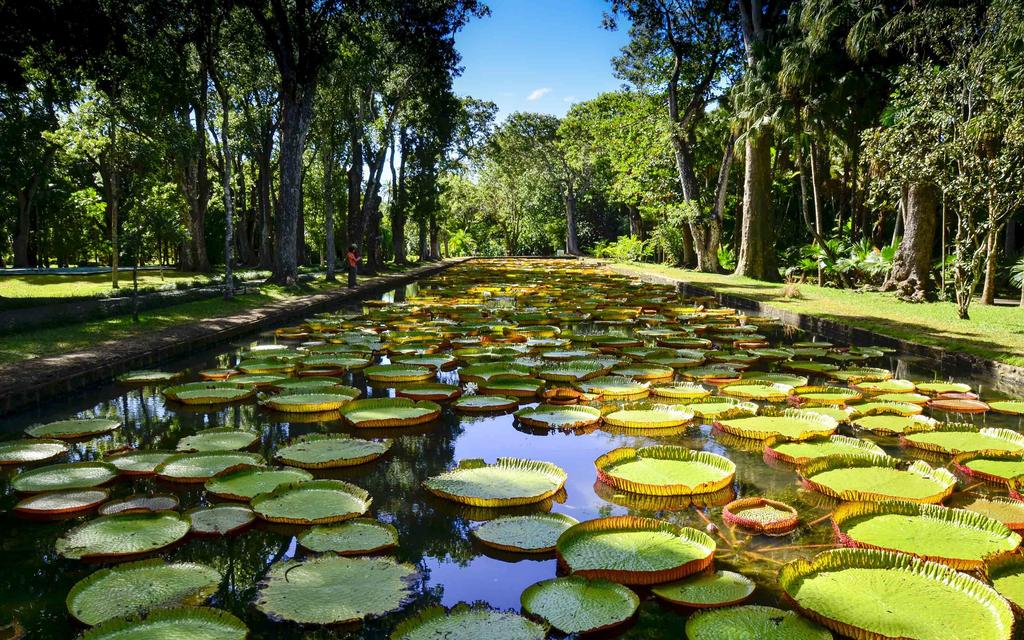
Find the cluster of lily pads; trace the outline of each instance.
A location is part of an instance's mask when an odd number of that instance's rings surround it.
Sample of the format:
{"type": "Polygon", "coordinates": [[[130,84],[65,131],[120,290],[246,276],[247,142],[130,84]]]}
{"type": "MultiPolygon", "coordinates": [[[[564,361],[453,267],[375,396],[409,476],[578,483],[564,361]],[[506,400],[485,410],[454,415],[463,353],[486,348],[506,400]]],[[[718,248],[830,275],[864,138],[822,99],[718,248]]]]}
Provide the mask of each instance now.
{"type": "Polygon", "coordinates": [[[508,515],[507,508],[540,505],[564,497],[567,472],[549,461],[514,458],[466,461],[425,481],[422,490],[443,500],[490,511],[470,532],[478,543],[505,553],[556,557],[560,573],[526,588],[519,613],[475,604],[413,611],[393,630],[391,638],[544,638],[553,629],[566,634],[607,631],[631,621],[645,596],[690,611],[685,632],[692,639],[854,638],[1009,638],[1024,601],[1024,558],[1019,554],[1024,518],[1024,436],[1013,430],[979,425],[987,412],[1024,416],[1024,400],[984,400],[966,383],[899,380],[883,364],[888,350],[812,342],[783,345],[778,323],[570,262],[477,261],[422,282],[418,296],[401,303],[370,302],[362,313],[327,313],[276,331],[274,343],[251,346],[230,367],[188,372],[141,371],[121,376],[123,384],[159,386],[171,409],[254,403],[282,418],[327,424],[325,432],[293,438],[266,458],[251,451],[261,434],[244,427],[207,429],[180,439],[174,451],[120,450],[91,461],[54,465],[76,441],[104,436],[121,428],[117,419],[83,417],[29,427],[24,439],[0,442],[0,464],[22,468],[9,483],[21,498],[13,510],[26,518],[87,517],[57,539],[54,552],[69,559],[110,563],[73,586],[66,604],[89,640],[156,637],[244,638],[249,631],[239,618],[204,605],[223,578],[210,566],[151,557],[194,536],[232,536],[259,522],[297,527],[298,557],[274,563],[259,587],[254,606],[272,619],[311,625],[351,623],[401,610],[412,598],[419,571],[389,555],[400,543],[395,527],[372,517],[372,495],[354,483],[317,477],[325,469],[383,463],[393,437],[414,426],[429,430],[445,412],[504,415],[521,431],[591,433],[596,430],[656,440],[656,445],[612,448],[593,462],[598,495],[627,495],[648,511],[692,506],[709,522],[706,531],[628,514],[580,521],[560,512],[508,515]],[[793,482],[835,504],[829,518],[837,547],[781,566],[776,583],[787,608],[745,604],[757,590],[751,577],[715,565],[736,533],[782,537],[805,525],[794,507],[761,495],[736,496],[736,464],[725,454],[673,445],[675,435],[702,433],[708,424],[717,445],[762,452],[765,463],[791,469],[793,482]],[[109,485],[140,478],[202,490],[210,505],[182,512],[173,493],[110,498],[109,485]],[[970,494],[958,509],[942,506],[959,487],[980,482],[1000,496],[970,494]],[[395,396],[367,398],[353,382],[352,373],[395,396]],[[331,424],[346,424],[360,437],[331,431],[331,424]],[[897,445],[911,457],[888,455],[897,445]]]}

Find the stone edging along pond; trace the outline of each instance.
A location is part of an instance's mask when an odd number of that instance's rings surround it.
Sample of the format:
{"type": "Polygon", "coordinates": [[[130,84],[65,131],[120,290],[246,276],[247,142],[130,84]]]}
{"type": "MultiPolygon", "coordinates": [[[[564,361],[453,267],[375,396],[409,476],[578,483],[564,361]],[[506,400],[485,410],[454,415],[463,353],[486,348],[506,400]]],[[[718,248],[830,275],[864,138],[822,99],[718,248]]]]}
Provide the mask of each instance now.
{"type": "Polygon", "coordinates": [[[205,319],[170,327],[148,334],[101,343],[89,349],[17,362],[0,368],[0,414],[9,413],[57,395],[67,393],[88,385],[106,382],[124,372],[153,366],[161,361],[180,356],[288,321],[302,318],[369,295],[378,295],[397,286],[443,271],[468,259],[461,257],[407,270],[401,273],[381,276],[350,291],[344,286],[342,273],[339,277],[338,290],[301,297],[243,311],[231,316],[205,319]]]}
{"type": "Polygon", "coordinates": [[[711,288],[694,285],[678,278],[650,273],[644,273],[629,267],[617,265],[597,260],[587,260],[594,265],[601,264],[620,274],[638,278],[646,282],[674,285],[684,295],[698,297],[712,297],[722,305],[777,319],[786,324],[843,344],[881,346],[895,349],[901,354],[920,358],[934,363],[936,369],[969,369],[973,374],[1009,385],[1024,385],[1024,368],[983,358],[966,353],[900,339],[873,331],[855,327],[831,319],[779,309],[768,304],[738,295],[718,292],[711,288]]]}

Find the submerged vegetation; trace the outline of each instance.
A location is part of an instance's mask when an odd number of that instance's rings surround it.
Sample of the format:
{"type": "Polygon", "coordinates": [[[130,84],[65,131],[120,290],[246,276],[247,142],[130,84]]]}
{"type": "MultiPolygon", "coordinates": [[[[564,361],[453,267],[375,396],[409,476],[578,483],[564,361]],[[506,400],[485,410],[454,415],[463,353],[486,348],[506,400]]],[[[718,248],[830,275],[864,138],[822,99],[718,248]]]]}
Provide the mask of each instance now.
{"type": "Polygon", "coordinates": [[[751,317],[572,261],[477,261],[422,281],[412,295],[313,317],[206,362],[201,370],[146,371],[120,377],[120,400],[23,427],[0,445],[9,508],[3,527],[13,541],[33,541],[33,555],[20,558],[0,582],[0,612],[38,633],[63,609],[88,626],[84,638],[145,637],[169,626],[221,638],[298,638],[309,625],[340,625],[358,637],[477,639],[484,630],[517,639],[596,631],[674,639],[684,621],[690,638],[828,638],[835,635],[1011,639],[1014,609],[1024,605],[1019,588],[1024,458],[1016,400],[995,397],[967,381],[897,378],[887,350],[796,339],[770,318],[751,317]],[[15,585],[28,582],[42,599],[12,607],[15,585]],[[25,572],[52,565],[68,577],[36,581],[25,572]]]}

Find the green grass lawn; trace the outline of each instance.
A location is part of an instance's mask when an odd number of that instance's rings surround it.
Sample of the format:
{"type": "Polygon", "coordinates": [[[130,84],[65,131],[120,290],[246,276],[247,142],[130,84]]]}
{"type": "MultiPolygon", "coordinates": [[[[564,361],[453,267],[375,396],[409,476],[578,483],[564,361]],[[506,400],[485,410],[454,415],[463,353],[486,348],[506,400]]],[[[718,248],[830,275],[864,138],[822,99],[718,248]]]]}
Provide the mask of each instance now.
{"type": "Polygon", "coordinates": [[[1018,366],[1024,366],[1024,308],[971,304],[971,320],[961,320],[957,317],[955,304],[948,302],[913,304],[900,301],[890,294],[866,291],[850,291],[805,284],[798,285],[799,296],[788,298],[783,295],[784,285],[728,275],[708,274],[660,265],[626,263],[615,266],[621,271],[632,273],[646,272],[675,278],[722,292],[750,298],[787,311],[819,316],[900,339],[964,352],[1018,366]]]}
{"type": "MultiPolygon", "coordinates": [[[[14,275],[8,276],[0,274],[0,297],[24,299],[31,298],[68,298],[107,296],[113,293],[110,274],[58,275],[14,275]]],[[[174,271],[164,271],[162,275],[158,272],[150,271],[140,271],[138,280],[140,289],[173,288],[179,284],[191,285],[208,282],[210,278],[208,274],[174,271]]],[[[120,291],[126,295],[130,293],[132,288],[131,269],[120,271],[120,291]]]]}

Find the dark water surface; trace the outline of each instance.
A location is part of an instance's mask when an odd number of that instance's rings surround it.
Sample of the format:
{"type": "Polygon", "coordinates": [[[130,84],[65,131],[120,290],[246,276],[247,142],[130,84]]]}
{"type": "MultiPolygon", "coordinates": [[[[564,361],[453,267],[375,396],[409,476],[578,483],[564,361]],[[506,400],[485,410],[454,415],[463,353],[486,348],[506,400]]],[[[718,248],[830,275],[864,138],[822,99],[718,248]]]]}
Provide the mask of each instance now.
{"type": "MultiPolygon", "coordinates": [[[[736,532],[736,549],[730,549],[719,539],[718,567],[737,570],[758,581],[754,602],[780,604],[774,577],[780,565],[793,558],[811,556],[833,541],[828,520],[809,526],[836,506],[829,499],[800,488],[792,467],[764,462],[759,443],[731,440],[707,426],[692,426],[685,434],[652,438],[622,435],[603,430],[583,434],[539,433],[517,429],[512,415],[463,417],[446,408],[441,419],[430,425],[362,435],[395,437],[395,445],[383,459],[352,469],[315,475],[349,480],[367,489],[374,500],[370,515],[396,526],[401,539],[395,557],[419,566],[423,578],[416,584],[417,599],[400,612],[355,628],[308,628],[270,621],[252,606],[258,583],[273,562],[296,555],[295,529],[258,525],[234,538],[192,538],[162,555],[168,559],[204,562],[223,572],[225,579],[210,605],[230,611],[246,622],[253,638],[386,638],[397,621],[428,605],[483,601],[498,608],[519,610],[520,593],[529,585],[557,574],[555,557],[528,558],[484,549],[468,533],[473,525],[504,511],[464,508],[427,495],[420,482],[466,458],[524,457],[554,462],[568,473],[564,501],[524,508],[523,513],[546,509],[571,515],[581,521],[599,516],[631,514],[657,517],[677,524],[705,529],[707,519],[721,526],[721,507],[700,509],[682,506],[654,511],[634,508],[629,499],[595,490],[594,458],[614,448],[655,443],[681,445],[725,455],[737,463],[736,496],[763,496],[784,501],[799,509],[804,524],[794,533],[780,538],[754,537],[736,532]]],[[[116,434],[75,445],[68,462],[98,458],[105,450],[125,446],[174,450],[177,440],[206,428],[236,425],[257,430],[262,436],[257,449],[268,461],[283,441],[310,432],[355,432],[337,420],[316,423],[268,412],[254,402],[206,411],[166,404],[157,387],[133,388],[111,384],[53,400],[41,408],[2,419],[0,439],[16,438],[27,425],[80,415],[117,417],[125,424],[116,434]]],[[[54,540],[83,519],[46,523],[23,520],[9,513],[17,498],[8,485],[14,469],[0,474],[0,546],[0,626],[15,617],[27,629],[29,638],[70,638],[82,631],[67,615],[64,600],[71,586],[101,565],[62,559],[54,552],[54,540]]],[[[680,639],[687,612],[663,606],[641,588],[643,602],[638,620],[619,635],[626,638],[680,639]]],[[[1014,392],[965,372],[934,371],[927,362],[884,358],[867,364],[891,368],[900,379],[950,378],[971,383],[987,400],[1014,392]]],[[[114,483],[111,497],[150,491],[177,493],[183,510],[207,502],[200,485],[185,489],[146,479],[114,483]]],[[[163,370],[197,370],[233,364],[240,350],[275,339],[265,334],[198,357],[165,364],[163,370]]],[[[1020,418],[992,414],[972,420],[990,425],[1021,429],[1020,418]]],[[[393,390],[369,387],[358,373],[346,383],[365,389],[368,397],[392,394],[393,390]]],[[[809,336],[779,329],[772,332],[772,343],[786,344],[809,336]]],[[[914,458],[893,439],[874,439],[891,453],[914,458]]],[[[439,374],[442,382],[457,382],[457,372],[439,374]]],[[[398,294],[414,295],[414,286],[398,294]]]]}

